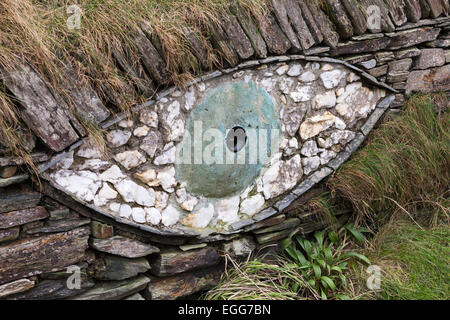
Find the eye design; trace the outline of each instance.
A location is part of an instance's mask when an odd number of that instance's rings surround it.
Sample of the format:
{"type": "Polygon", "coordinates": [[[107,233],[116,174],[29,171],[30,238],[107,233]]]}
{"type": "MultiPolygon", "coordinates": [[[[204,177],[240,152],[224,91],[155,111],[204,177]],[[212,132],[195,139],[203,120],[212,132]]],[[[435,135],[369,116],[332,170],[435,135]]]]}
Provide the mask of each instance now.
{"type": "Polygon", "coordinates": [[[221,76],[194,84],[182,91],[174,89],[154,103],[138,110],[129,118],[124,118],[107,128],[107,152],[101,152],[92,141],[86,140],[79,148],[67,153],[65,158],[54,166],[46,176],[54,186],[101,213],[148,231],[164,234],[195,234],[228,233],[266,217],[282,209],[294,199],[339,166],[362,141],[373,124],[373,119],[383,114],[385,91],[371,84],[341,64],[298,61],[274,63],[251,69],[224,72],[221,76]]]}

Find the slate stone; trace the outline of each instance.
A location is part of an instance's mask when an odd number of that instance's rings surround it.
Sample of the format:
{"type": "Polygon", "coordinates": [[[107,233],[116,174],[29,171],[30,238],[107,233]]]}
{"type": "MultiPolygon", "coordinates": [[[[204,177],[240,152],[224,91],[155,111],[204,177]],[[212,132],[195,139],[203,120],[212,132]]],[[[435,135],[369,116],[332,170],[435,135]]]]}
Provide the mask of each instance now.
{"type": "Polygon", "coordinates": [[[13,228],[2,230],[0,230],[0,243],[1,243],[14,240],[18,238],[19,237],[20,229],[19,227],[15,227],[17,228],[13,228]]]}
{"type": "Polygon", "coordinates": [[[93,288],[82,294],[71,298],[74,300],[119,300],[126,297],[143,290],[149,283],[151,279],[147,277],[142,275],[135,278],[131,279],[116,281],[112,281],[97,283],[93,288]]]}
{"type": "Polygon", "coordinates": [[[42,226],[37,227],[26,230],[26,234],[49,233],[64,232],[89,224],[91,220],[89,219],[70,219],[66,220],[65,219],[61,220],[48,221],[42,226]]]}
{"type": "Polygon", "coordinates": [[[166,84],[169,80],[171,76],[168,70],[164,61],[161,57],[158,52],[150,41],[141,29],[137,28],[133,34],[134,42],[139,51],[142,61],[146,69],[155,81],[160,84],[166,84]]]}
{"type": "Polygon", "coordinates": [[[149,255],[153,253],[159,252],[159,248],[152,245],[148,244],[135,240],[121,236],[115,236],[108,238],[104,239],[100,239],[92,238],[89,243],[91,247],[99,251],[116,255],[128,258],[137,258],[149,255]]]}
{"type": "Polygon", "coordinates": [[[378,78],[379,77],[383,76],[383,75],[387,74],[388,70],[388,65],[381,65],[383,66],[376,67],[367,72],[371,75],[378,78]]]}
{"type": "Polygon", "coordinates": [[[395,52],[395,58],[398,59],[412,58],[413,57],[418,56],[421,54],[421,50],[415,47],[411,47],[413,48],[409,48],[395,52]]]}
{"type": "Polygon", "coordinates": [[[296,218],[290,218],[278,224],[266,227],[267,228],[258,229],[253,231],[254,234],[260,234],[267,233],[284,230],[288,229],[292,230],[300,224],[300,219],[296,218]]]}
{"type": "Polygon", "coordinates": [[[427,0],[419,0],[419,3],[421,7],[421,13],[422,11],[421,18],[424,19],[430,17],[431,11],[431,9],[429,5],[427,0]]]}
{"type": "Polygon", "coordinates": [[[297,3],[300,7],[303,18],[316,44],[320,44],[323,40],[323,35],[319,26],[309,8],[307,4],[303,1],[297,1],[297,3]]]}
{"type": "Polygon", "coordinates": [[[257,57],[260,58],[267,58],[267,48],[266,44],[254,22],[252,17],[248,15],[238,6],[232,7],[232,11],[235,15],[248,38],[252,45],[257,57]]]}
{"type": "Polygon", "coordinates": [[[378,64],[383,64],[390,61],[394,60],[395,57],[393,52],[388,51],[386,52],[379,52],[375,53],[375,59],[376,59],[378,64]]]}
{"type": "Polygon", "coordinates": [[[85,251],[88,246],[88,239],[90,231],[88,227],[82,227],[67,232],[42,236],[34,238],[28,238],[8,243],[0,246],[0,284],[27,276],[27,277],[38,274],[60,270],[83,259],[85,251]]]}
{"type": "Polygon", "coordinates": [[[241,220],[233,223],[229,225],[229,231],[235,231],[240,229],[244,227],[252,224],[253,222],[254,224],[254,220],[250,219],[244,219],[246,220],[241,220]]]}
{"type": "Polygon", "coordinates": [[[216,249],[212,247],[207,247],[202,249],[187,251],[185,252],[177,250],[172,250],[159,253],[156,259],[151,264],[151,273],[157,276],[167,276],[185,272],[191,270],[215,265],[219,263],[220,258],[216,249]]]}
{"type": "Polygon", "coordinates": [[[262,36],[264,39],[269,50],[269,52],[275,55],[283,55],[291,48],[291,44],[288,38],[284,34],[276,22],[272,15],[266,15],[268,16],[261,17],[258,22],[258,26],[262,36]]]}
{"type": "Polygon", "coordinates": [[[261,234],[256,236],[256,239],[259,244],[264,244],[270,242],[278,241],[283,239],[289,236],[289,234],[293,231],[290,229],[286,229],[288,230],[277,231],[277,232],[261,234]]]}
{"type": "Polygon", "coordinates": [[[445,64],[445,57],[444,50],[439,48],[435,49],[422,49],[421,51],[421,55],[416,58],[414,64],[414,69],[427,69],[433,67],[437,67],[441,66],[445,64]]]}
{"type": "Polygon", "coordinates": [[[82,276],[80,280],[80,288],[69,289],[67,279],[51,280],[44,280],[40,282],[33,288],[23,293],[14,295],[7,299],[14,300],[55,300],[66,299],[82,293],[93,287],[95,283],[90,279],[82,276]]]}
{"type": "Polygon", "coordinates": [[[225,14],[222,18],[224,22],[224,29],[232,44],[236,52],[239,56],[243,60],[247,59],[252,56],[253,56],[254,52],[252,45],[250,41],[239,24],[235,16],[229,14],[225,14]]]}
{"type": "Polygon", "coordinates": [[[440,16],[443,12],[443,7],[441,1],[442,0],[427,0],[427,2],[430,8],[430,14],[432,18],[436,18],[440,16]]]}
{"type": "Polygon", "coordinates": [[[334,56],[340,55],[351,54],[355,54],[371,52],[376,52],[384,49],[388,46],[392,39],[386,38],[379,38],[377,39],[368,40],[357,42],[350,42],[345,44],[339,45],[336,49],[331,50],[330,54],[334,56]]]}
{"type": "Polygon", "coordinates": [[[365,9],[367,13],[371,15],[368,19],[369,23],[368,22],[368,27],[370,31],[375,33],[380,31],[385,32],[392,32],[396,29],[391,19],[389,13],[389,9],[388,9],[384,0],[360,0],[365,9]],[[379,8],[381,17],[380,26],[376,25],[373,20],[375,16],[375,12],[368,11],[370,6],[375,6],[379,8]]]}
{"type": "Polygon", "coordinates": [[[254,221],[260,221],[268,218],[278,213],[278,211],[272,207],[268,207],[261,211],[256,214],[252,217],[254,221]]]}
{"type": "Polygon", "coordinates": [[[276,216],[253,224],[249,226],[244,229],[246,232],[263,228],[271,226],[278,224],[282,222],[286,219],[286,216],[283,214],[281,214],[276,216]]]}
{"type": "Polygon", "coordinates": [[[418,22],[420,19],[422,15],[421,8],[419,1],[420,0],[404,0],[405,8],[405,12],[407,17],[409,21],[414,22],[418,22]]]}
{"type": "Polygon", "coordinates": [[[346,13],[345,7],[343,5],[339,0],[325,0],[328,5],[328,10],[327,12],[330,18],[335,25],[338,32],[342,39],[347,39],[354,35],[354,31],[351,22],[346,13]]]}
{"type": "Polygon", "coordinates": [[[41,207],[37,207],[4,213],[0,213],[0,229],[5,229],[13,227],[18,226],[31,222],[44,219],[50,216],[45,208],[40,206],[41,207]]]}
{"type": "MultiPolygon", "coordinates": [[[[236,66],[239,62],[239,58],[229,38],[223,29],[217,25],[213,25],[211,29],[211,38],[213,46],[221,53],[222,57],[228,64],[232,66],[236,66]]],[[[205,81],[204,79],[201,80],[205,81]]]]}
{"type": "Polygon", "coordinates": [[[390,73],[392,71],[406,71],[410,69],[412,65],[412,61],[413,62],[411,58],[407,58],[405,59],[395,60],[391,62],[388,63],[390,73]]]}
{"type": "Polygon", "coordinates": [[[147,272],[151,268],[147,259],[145,258],[132,259],[116,256],[110,255],[106,255],[102,261],[101,266],[97,266],[94,277],[100,280],[122,280],[134,277],[141,273],[147,272]]]}
{"type": "Polygon", "coordinates": [[[341,0],[342,3],[345,8],[348,15],[351,21],[353,26],[354,32],[356,35],[360,35],[365,33],[367,29],[367,23],[366,19],[362,13],[360,9],[360,7],[359,3],[355,0],[341,0]]]}
{"type": "Polygon", "coordinates": [[[20,183],[28,179],[30,175],[26,174],[21,174],[23,175],[16,175],[9,178],[3,179],[5,178],[0,178],[0,188],[3,188],[11,185],[20,183]]]}
{"type": "Polygon", "coordinates": [[[450,91],[450,65],[443,65],[445,66],[424,70],[412,71],[409,75],[407,81],[406,92],[407,96],[413,92],[418,92],[425,93],[441,91],[450,91]]]}
{"type": "Polygon", "coordinates": [[[80,138],[77,132],[84,132],[80,124],[60,96],[52,92],[49,86],[41,79],[40,75],[36,72],[28,65],[24,65],[7,74],[5,71],[0,70],[0,76],[3,80],[6,86],[14,95],[22,105],[21,114],[21,118],[34,133],[41,138],[43,142],[49,146],[52,150],[59,152],[77,141],[80,138]]]}
{"type": "Polygon", "coordinates": [[[1,285],[0,286],[0,298],[2,298],[31,289],[35,284],[35,282],[28,279],[21,279],[12,282],[1,285]]]}
{"type": "Polygon", "coordinates": [[[114,227],[110,225],[102,223],[98,221],[93,220],[91,223],[91,232],[93,237],[100,239],[105,239],[114,236],[114,227]]]}
{"type": "Polygon", "coordinates": [[[0,167],[0,177],[3,178],[9,178],[15,175],[18,169],[18,167],[16,166],[6,166],[4,167],[0,167]]]}
{"type": "Polygon", "coordinates": [[[297,226],[300,235],[301,235],[304,237],[314,232],[322,229],[325,225],[325,223],[321,221],[309,221],[301,223],[298,227],[297,226]]]}
{"type": "MultiPolygon", "coordinates": [[[[295,0],[286,0],[284,4],[287,14],[290,23],[295,31],[298,38],[303,49],[306,50],[315,45],[316,41],[311,33],[305,20],[303,19],[302,10],[299,5],[299,2],[295,0]]],[[[306,6],[304,6],[309,14],[310,14],[306,6]]],[[[313,23],[314,27],[315,23],[312,19],[313,23]]],[[[319,44],[322,41],[318,41],[319,44]]]]}
{"type": "Polygon", "coordinates": [[[427,47],[434,48],[446,48],[450,47],[450,39],[436,39],[436,40],[428,42],[425,44],[427,47]]]}
{"type": "Polygon", "coordinates": [[[383,114],[384,114],[385,110],[381,108],[376,108],[369,117],[361,128],[362,129],[360,129],[363,134],[367,136],[372,129],[373,129],[377,122],[383,114]]]}
{"type": "Polygon", "coordinates": [[[197,292],[210,289],[219,283],[223,270],[223,266],[219,265],[211,267],[192,271],[167,277],[159,278],[153,278],[144,294],[148,299],[155,300],[173,300],[189,296],[197,292]]]}
{"type": "Polygon", "coordinates": [[[403,31],[394,34],[388,48],[394,50],[398,49],[412,46],[416,45],[420,43],[431,41],[436,39],[439,33],[440,29],[435,29],[431,27],[425,27],[421,28],[403,31]]]}
{"type": "Polygon", "coordinates": [[[288,11],[286,7],[287,2],[280,0],[271,0],[272,8],[275,16],[281,29],[289,40],[291,44],[292,48],[294,48],[297,52],[303,49],[298,37],[292,28],[290,22],[289,23],[288,11]]]}
{"type": "MultiPolygon", "coordinates": [[[[306,3],[306,5],[314,18],[318,28],[321,32],[323,36],[323,40],[325,44],[326,44],[332,48],[336,47],[339,41],[339,36],[336,31],[334,26],[327,16],[319,7],[316,2],[312,1],[299,1],[300,5],[303,11],[303,7],[306,3]]],[[[312,30],[312,28],[309,29],[312,30]]]]}
{"type": "Polygon", "coordinates": [[[387,0],[386,2],[389,9],[389,13],[393,22],[396,26],[400,26],[406,23],[407,19],[405,11],[405,5],[403,1],[404,0],[387,0]]]}

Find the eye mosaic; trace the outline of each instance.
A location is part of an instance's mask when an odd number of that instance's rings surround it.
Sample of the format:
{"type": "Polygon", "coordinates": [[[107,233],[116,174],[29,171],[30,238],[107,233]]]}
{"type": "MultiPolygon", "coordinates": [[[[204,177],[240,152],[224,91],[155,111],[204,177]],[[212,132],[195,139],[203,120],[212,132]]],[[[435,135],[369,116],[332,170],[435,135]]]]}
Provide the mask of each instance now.
{"type": "Polygon", "coordinates": [[[386,108],[387,90],[369,83],[351,69],[341,64],[298,60],[256,66],[250,69],[236,70],[208,80],[200,81],[184,89],[177,89],[159,100],[109,127],[106,137],[107,151],[102,153],[92,140],[85,139],[79,147],[67,153],[64,158],[46,172],[45,177],[57,188],[101,213],[145,230],[162,234],[187,234],[200,236],[233,233],[259,219],[259,215],[269,215],[277,207],[285,207],[302,189],[306,190],[348,158],[351,153],[362,141],[386,108]]]}

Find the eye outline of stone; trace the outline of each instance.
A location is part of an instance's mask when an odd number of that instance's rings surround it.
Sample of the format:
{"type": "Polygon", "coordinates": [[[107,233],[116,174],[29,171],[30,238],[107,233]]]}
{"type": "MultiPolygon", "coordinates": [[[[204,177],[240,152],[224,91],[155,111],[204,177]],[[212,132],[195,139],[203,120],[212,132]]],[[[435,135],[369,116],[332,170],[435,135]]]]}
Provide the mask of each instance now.
{"type": "Polygon", "coordinates": [[[235,153],[237,153],[242,150],[246,146],[248,139],[246,131],[242,126],[234,126],[233,128],[229,129],[226,135],[226,145],[228,149],[229,150],[235,153]]]}

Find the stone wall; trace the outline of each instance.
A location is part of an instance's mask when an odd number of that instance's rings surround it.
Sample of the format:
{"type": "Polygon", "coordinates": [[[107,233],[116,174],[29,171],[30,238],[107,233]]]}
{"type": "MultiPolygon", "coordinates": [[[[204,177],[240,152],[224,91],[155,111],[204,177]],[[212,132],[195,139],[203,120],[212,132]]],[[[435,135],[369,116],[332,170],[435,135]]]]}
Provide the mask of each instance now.
{"type": "MultiPolygon", "coordinates": [[[[300,1],[273,1],[273,14],[260,23],[248,21],[238,11],[229,17],[229,22],[219,38],[217,49],[232,52],[234,57],[227,69],[203,75],[196,81],[195,88],[202,83],[215,87],[224,81],[238,81],[247,77],[260,78],[260,85],[265,73],[271,72],[278,81],[289,78],[290,69],[296,80],[318,63],[320,71],[326,64],[359,78],[370,91],[383,90],[389,98],[377,98],[377,107],[364,116],[364,123],[359,123],[354,132],[357,136],[347,142],[332,161],[320,165],[271,201],[256,215],[244,216],[230,229],[202,233],[152,227],[152,223],[141,223],[140,211],[127,216],[101,213],[94,203],[97,189],[88,202],[68,196],[69,192],[48,181],[50,173],[67,165],[67,155],[75,154],[75,165],[84,165],[76,155],[83,146],[81,140],[83,130],[77,127],[77,121],[62,108],[59,100],[31,69],[21,71],[3,82],[20,101],[26,110],[24,119],[30,130],[24,129],[23,137],[42,173],[40,180],[25,171],[21,158],[0,157],[0,299],[173,299],[187,296],[210,287],[217,283],[223,269],[223,256],[225,252],[234,257],[244,257],[252,251],[274,246],[296,228],[304,237],[327,226],[314,212],[299,212],[298,207],[314,195],[318,183],[345,161],[360,145],[389,105],[392,112],[400,111],[407,95],[416,92],[450,91],[450,25],[448,0],[392,0],[388,1],[364,0],[360,2],[366,11],[360,11],[356,1],[326,0],[330,10],[322,11],[312,3],[300,1]],[[374,4],[381,7],[381,22],[378,28],[366,23],[368,7],[374,4]],[[76,270],[80,270],[81,286],[69,290],[68,283],[75,284],[76,270]],[[301,64],[302,72],[297,75],[292,68],[301,64]],[[32,99],[27,99],[35,91],[42,93],[32,99]],[[276,74],[280,67],[285,73],[276,74]],[[43,118],[43,111],[50,115],[43,118]]],[[[144,131],[147,138],[152,129],[152,114],[141,114],[166,101],[177,101],[184,107],[189,104],[184,92],[173,87],[157,93],[156,99],[134,109],[133,126],[126,114],[112,116],[93,92],[78,92],[80,99],[94,108],[97,121],[107,130],[129,131],[136,147],[142,145],[139,135],[144,131]]],[[[157,82],[167,78],[163,60],[155,48],[157,63],[148,62],[149,74],[157,82]]],[[[306,141],[297,133],[297,146],[287,144],[283,152],[314,157],[310,150],[301,151],[306,141]]],[[[277,97],[292,99],[293,87],[284,93],[277,83],[277,97]]],[[[166,135],[176,134],[176,121],[170,122],[166,135]]],[[[89,165],[102,171],[107,167],[100,161],[89,165]]],[[[110,143],[120,145],[124,136],[111,137],[110,143]]],[[[344,212],[338,219],[343,223],[350,217],[344,212]]],[[[102,193],[107,198],[115,191],[111,188],[102,193]]],[[[152,140],[148,149],[142,149],[147,156],[154,145],[152,140]]],[[[181,119],[184,127],[186,119],[175,115],[173,119],[181,119]]],[[[312,164],[305,160],[301,170],[312,164]]],[[[163,150],[170,140],[161,142],[163,150]]],[[[158,192],[168,192],[160,185],[158,192]]],[[[92,187],[85,185],[84,192],[92,187]]],[[[325,91],[314,94],[325,95],[325,91]]]]}

